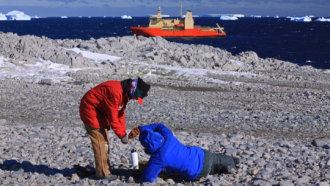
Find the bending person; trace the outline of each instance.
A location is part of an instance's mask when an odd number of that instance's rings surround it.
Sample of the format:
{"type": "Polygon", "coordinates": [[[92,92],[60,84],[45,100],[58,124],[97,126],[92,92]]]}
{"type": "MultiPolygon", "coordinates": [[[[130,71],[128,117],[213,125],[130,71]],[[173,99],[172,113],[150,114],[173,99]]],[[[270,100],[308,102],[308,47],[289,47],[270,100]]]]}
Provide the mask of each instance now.
{"type": "Polygon", "coordinates": [[[190,181],[197,180],[208,175],[224,173],[232,173],[232,168],[236,168],[236,164],[239,164],[239,159],[222,154],[216,154],[195,146],[191,146],[191,147],[183,145],[178,139],[174,137],[172,132],[164,125],[160,123],[161,124],[152,124],[138,127],[132,130],[129,135],[129,139],[132,139],[139,135],[139,139],[147,154],[151,155],[146,168],[142,175],[142,182],[153,182],[161,171],[165,168],[166,172],[173,172],[182,176],[190,181]]]}
{"type": "Polygon", "coordinates": [[[139,103],[142,104],[142,99],[147,96],[151,85],[146,84],[142,79],[138,78],[139,79],[128,79],[121,81],[108,81],[98,85],[86,93],[81,100],[79,111],[81,119],[84,124],[91,141],[94,153],[96,173],[96,177],[100,179],[107,179],[111,180],[116,179],[116,176],[111,174],[109,169],[110,167],[108,159],[109,155],[108,149],[109,143],[108,130],[112,129],[123,144],[127,144],[128,140],[126,132],[125,121],[125,109],[127,104],[130,99],[138,100],[139,103]]]}

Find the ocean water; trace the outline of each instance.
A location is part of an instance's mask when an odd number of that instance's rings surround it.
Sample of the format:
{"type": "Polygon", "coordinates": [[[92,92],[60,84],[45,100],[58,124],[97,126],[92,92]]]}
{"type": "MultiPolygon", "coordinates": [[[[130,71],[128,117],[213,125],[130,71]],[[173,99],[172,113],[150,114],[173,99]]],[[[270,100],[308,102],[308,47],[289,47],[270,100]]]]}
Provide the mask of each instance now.
{"type": "MultiPolygon", "coordinates": [[[[270,57],[272,58],[280,56],[280,59],[302,65],[309,65],[323,69],[330,69],[330,22],[315,22],[314,18],[312,22],[293,22],[285,18],[240,18],[236,21],[224,21],[217,18],[207,18],[201,17],[199,18],[194,18],[195,25],[208,26],[215,27],[217,23],[226,30],[227,37],[199,38],[165,38],[169,41],[190,44],[202,44],[220,48],[228,51],[235,55],[245,51],[255,51],[259,57],[265,58],[270,57]]],[[[149,25],[149,17],[138,17],[131,20],[123,20],[117,17],[114,18],[110,17],[105,18],[101,17],[89,18],[85,17],[81,18],[69,18],[65,19],[55,18],[32,19],[31,21],[0,21],[0,31],[5,32],[12,32],[21,35],[28,35],[45,36],[52,39],[80,39],[87,40],[92,37],[96,39],[103,37],[111,37],[131,35],[130,27],[140,25],[149,25]]]]}

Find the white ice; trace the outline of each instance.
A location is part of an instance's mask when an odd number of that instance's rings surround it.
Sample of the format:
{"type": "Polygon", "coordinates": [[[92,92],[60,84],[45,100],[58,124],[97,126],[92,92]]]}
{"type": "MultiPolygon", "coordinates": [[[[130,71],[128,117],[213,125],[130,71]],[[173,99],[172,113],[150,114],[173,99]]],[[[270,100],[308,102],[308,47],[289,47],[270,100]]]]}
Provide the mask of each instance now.
{"type": "Polygon", "coordinates": [[[97,62],[101,62],[105,60],[115,61],[121,59],[121,57],[106,55],[108,54],[103,54],[95,53],[87,51],[84,51],[77,48],[69,49],[66,48],[64,49],[74,51],[79,54],[80,53],[85,57],[93,60],[97,62]]]}
{"type": "MultiPolygon", "coordinates": [[[[181,80],[197,81],[210,82],[224,84],[228,84],[231,82],[227,82],[209,77],[211,75],[217,75],[246,76],[257,76],[259,75],[247,72],[226,71],[212,70],[193,68],[188,68],[178,67],[168,66],[164,65],[150,64],[143,62],[134,62],[133,64],[137,65],[136,68],[142,67],[144,71],[145,70],[149,70],[149,73],[148,73],[141,77],[165,78],[169,79],[169,78],[181,80]],[[156,75],[158,74],[163,74],[161,75],[156,75]],[[167,76],[166,74],[171,74],[167,76]]],[[[239,82],[232,82],[232,83],[237,85],[241,83],[239,82]]],[[[243,63],[243,62],[236,61],[236,62],[243,63]]]]}
{"type": "MultiPolygon", "coordinates": [[[[69,66],[39,59],[39,61],[34,65],[26,65],[23,61],[21,67],[6,61],[10,60],[0,56],[0,80],[3,80],[7,78],[31,82],[40,82],[41,79],[51,79],[55,82],[71,82],[75,80],[65,74],[68,72],[74,72],[80,70],[96,69],[94,68],[70,68],[69,66]]],[[[143,75],[138,73],[138,71],[132,72],[134,76],[161,78],[184,80],[196,82],[200,81],[226,84],[230,83],[211,77],[216,77],[216,75],[245,76],[250,77],[254,77],[259,75],[247,72],[225,71],[213,70],[193,68],[187,68],[170,66],[164,65],[152,64],[136,61],[131,63],[120,63],[124,66],[130,65],[134,65],[133,69],[140,69],[148,72],[143,75]]],[[[85,51],[83,51],[77,48],[72,49],[68,49],[82,54],[85,57],[95,61],[96,62],[100,62],[105,60],[109,60],[114,61],[121,59],[121,57],[113,56],[85,51]]],[[[239,65],[244,65],[244,63],[239,61],[232,60],[232,62],[235,62],[239,65]]],[[[240,84],[240,82],[230,82],[236,84],[240,84]]]]}
{"type": "Polygon", "coordinates": [[[39,61],[35,65],[27,64],[23,65],[25,62],[20,62],[23,66],[18,66],[7,61],[10,59],[0,56],[0,80],[8,79],[12,79],[38,83],[42,79],[53,79],[54,83],[65,82],[71,82],[75,80],[70,77],[65,75],[67,71],[68,72],[74,72],[80,70],[84,70],[81,68],[70,68],[69,66],[39,59],[39,61]]]}

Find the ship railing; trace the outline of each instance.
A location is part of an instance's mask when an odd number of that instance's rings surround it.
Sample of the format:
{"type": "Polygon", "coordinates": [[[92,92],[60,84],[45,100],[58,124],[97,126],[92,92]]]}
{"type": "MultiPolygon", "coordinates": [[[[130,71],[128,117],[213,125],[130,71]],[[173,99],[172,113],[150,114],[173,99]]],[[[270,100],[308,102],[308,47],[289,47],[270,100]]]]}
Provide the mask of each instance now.
{"type": "Polygon", "coordinates": [[[209,27],[200,27],[201,30],[211,30],[213,28],[209,27]]]}
{"type": "Polygon", "coordinates": [[[180,31],[184,30],[184,27],[162,27],[162,30],[167,30],[180,31]]]}

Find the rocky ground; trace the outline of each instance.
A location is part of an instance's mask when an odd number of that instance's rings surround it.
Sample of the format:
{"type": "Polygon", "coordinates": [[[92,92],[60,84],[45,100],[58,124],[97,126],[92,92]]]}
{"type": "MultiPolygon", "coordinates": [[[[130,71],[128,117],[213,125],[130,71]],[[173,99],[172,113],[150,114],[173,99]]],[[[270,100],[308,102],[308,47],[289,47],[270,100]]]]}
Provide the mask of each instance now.
{"type": "Polygon", "coordinates": [[[126,109],[126,125],[128,130],[139,125],[161,122],[171,129],[182,143],[189,145],[196,145],[214,152],[226,153],[244,159],[233,175],[214,175],[197,182],[186,182],[178,178],[165,180],[157,179],[154,184],[160,185],[165,184],[189,185],[193,184],[238,185],[327,185],[330,181],[329,110],[330,95],[329,70],[314,69],[310,66],[301,66],[280,60],[259,58],[255,52],[245,52],[235,56],[221,49],[200,45],[188,45],[168,42],[160,37],[150,38],[139,37],[103,38],[96,40],[54,40],[32,36],[19,36],[9,33],[0,33],[0,54],[6,58],[0,66],[1,74],[8,74],[7,64],[27,70],[33,65],[38,65],[41,60],[69,66],[74,70],[61,74],[66,79],[42,78],[42,71],[27,77],[6,75],[0,76],[0,136],[1,140],[0,159],[0,184],[5,185],[61,185],[76,184],[80,185],[139,184],[139,178],[129,166],[129,153],[132,148],[139,149],[139,160],[148,160],[137,141],[133,140],[129,145],[122,145],[111,130],[111,161],[118,177],[117,181],[96,180],[92,177],[88,178],[79,177],[72,165],[93,166],[93,155],[88,137],[86,137],[78,112],[80,99],[91,88],[104,81],[141,77],[152,85],[149,95],[141,106],[134,100],[129,103],[126,109]],[[90,57],[82,51],[117,56],[121,58],[97,59],[90,57]],[[316,142],[312,146],[312,141],[317,138],[316,142]]]}

